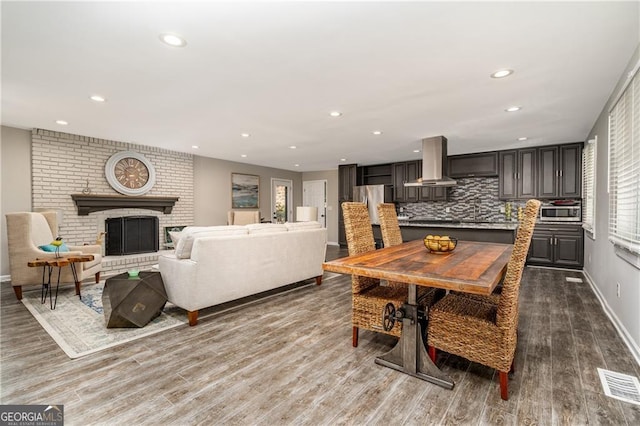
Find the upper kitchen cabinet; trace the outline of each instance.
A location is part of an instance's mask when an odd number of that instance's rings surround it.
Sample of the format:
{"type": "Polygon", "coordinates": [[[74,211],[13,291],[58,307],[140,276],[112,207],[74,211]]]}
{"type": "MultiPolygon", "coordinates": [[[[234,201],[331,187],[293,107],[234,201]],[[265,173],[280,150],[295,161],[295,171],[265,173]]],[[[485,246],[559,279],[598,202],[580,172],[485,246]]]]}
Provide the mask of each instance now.
{"type": "Polygon", "coordinates": [[[449,156],[448,159],[448,176],[453,178],[474,177],[490,177],[499,175],[498,152],[489,152],[449,156]]]}
{"type": "Polygon", "coordinates": [[[532,198],[536,196],[536,149],[530,149],[503,151],[499,151],[499,198],[506,199],[532,198]]]}
{"type": "Polygon", "coordinates": [[[357,180],[357,164],[350,164],[346,165],[339,165],[339,186],[338,197],[340,202],[345,201],[351,201],[353,198],[353,187],[358,185],[357,180]]]}
{"type": "Polygon", "coordinates": [[[582,144],[578,144],[543,147],[538,149],[538,198],[581,198],[581,166],[582,144]]]}
{"type": "Polygon", "coordinates": [[[405,187],[403,182],[413,182],[422,176],[422,160],[406,161],[392,164],[392,172],[394,191],[394,196],[393,201],[398,202],[438,201],[446,201],[448,193],[446,187],[433,187],[429,186],[419,187],[405,187]]]}
{"type": "Polygon", "coordinates": [[[396,202],[415,202],[419,201],[420,187],[405,187],[403,183],[417,180],[421,175],[421,160],[414,160],[416,161],[401,162],[392,164],[392,172],[394,191],[394,195],[393,200],[396,202]]]}
{"type": "Polygon", "coordinates": [[[358,168],[360,176],[359,180],[362,185],[392,185],[392,164],[381,164],[377,165],[362,166],[358,168]]]}

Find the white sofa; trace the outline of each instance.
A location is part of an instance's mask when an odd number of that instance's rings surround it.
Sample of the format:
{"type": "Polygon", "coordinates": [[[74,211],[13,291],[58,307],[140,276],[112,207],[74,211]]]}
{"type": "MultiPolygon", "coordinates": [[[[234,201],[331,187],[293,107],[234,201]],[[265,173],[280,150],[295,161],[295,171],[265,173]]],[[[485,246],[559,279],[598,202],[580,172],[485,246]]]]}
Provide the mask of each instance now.
{"type": "Polygon", "coordinates": [[[187,311],[190,326],[197,324],[198,310],[314,277],[319,286],[323,273],[322,264],[325,260],[327,232],[318,222],[296,222],[283,224],[254,224],[239,226],[186,227],[179,236],[175,251],[159,257],[159,266],[169,301],[187,311]]]}

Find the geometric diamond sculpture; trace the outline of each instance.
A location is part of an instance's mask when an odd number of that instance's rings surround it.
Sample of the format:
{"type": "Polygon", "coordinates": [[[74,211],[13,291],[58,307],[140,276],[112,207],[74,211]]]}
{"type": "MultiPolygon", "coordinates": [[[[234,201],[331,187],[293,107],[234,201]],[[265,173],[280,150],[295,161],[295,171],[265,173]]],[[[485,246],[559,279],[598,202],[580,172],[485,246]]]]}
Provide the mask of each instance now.
{"type": "Polygon", "coordinates": [[[162,278],[160,272],[143,272],[136,277],[131,277],[126,273],[120,274],[107,279],[104,288],[102,296],[103,307],[107,328],[124,328],[143,327],[156,317],[160,315],[167,301],[167,297],[162,278]]]}

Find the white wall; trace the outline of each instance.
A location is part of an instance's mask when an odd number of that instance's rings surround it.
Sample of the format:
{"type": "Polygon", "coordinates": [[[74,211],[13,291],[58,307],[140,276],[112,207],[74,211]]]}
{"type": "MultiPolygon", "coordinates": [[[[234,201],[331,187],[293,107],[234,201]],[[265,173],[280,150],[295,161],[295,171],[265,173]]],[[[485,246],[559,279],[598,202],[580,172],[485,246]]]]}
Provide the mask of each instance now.
{"type": "Polygon", "coordinates": [[[272,216],[271,207],[271,178],[284,179],[293,181],[293,199],[294,207],[302,202],[302,173],[260,166],[205,157],[195,156],[194,163],[195,224],[204,226],[209,225],[224,225],[227,221],[227,213],[231,208],[231,173],[238,173],[259,175],[259,204],[260,216],[266,221],[270,221],[272,216]]]}
{"type": "Polygon", "coordinates": [[[339,178],[338,169],[333,170],[314,172],[304,172],[302,176],[302,181],[327,180],[327,224],[328,242],[331,244],[338,244],[338,216],[340,207],[338,203],[338,194],[339,178]]]}
{"type": "Polygon", "coordinates": [[[596,192],[596,224],[595,240],[585,232],[585,263],[584,270],[597,289],[609,310],[610,314],[627,339],[628,343],[634,348],[637,358],[640,354],[640,270],[621,258],[615,253],[613,244],[608,241],[609,199],[607,186],[608,166],[608,113],[613,99],[618,93],[626,78],[627,74],[640,59],[640,44],[639,44],[611,97],[603,109],[588,137],[589,141],[597,135],[596,192]],[[617,296],[616,283],[620,284],[620,297],[617,296]]]}

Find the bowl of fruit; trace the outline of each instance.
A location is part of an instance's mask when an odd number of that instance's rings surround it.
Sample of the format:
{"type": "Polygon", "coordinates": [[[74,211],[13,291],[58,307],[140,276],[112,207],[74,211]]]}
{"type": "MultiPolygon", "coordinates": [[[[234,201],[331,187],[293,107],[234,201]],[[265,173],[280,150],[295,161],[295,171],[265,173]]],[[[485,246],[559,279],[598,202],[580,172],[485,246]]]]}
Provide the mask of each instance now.
{"type": "Polygon", "coordinates": [[[445,254],[453,251],[457,244],[457,239],[453,237],[446,236],[431,235],[427,235],[423,240],[425,246],[431,253],[440,254],[445,254]]]}

